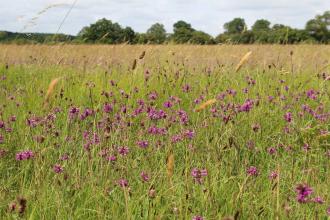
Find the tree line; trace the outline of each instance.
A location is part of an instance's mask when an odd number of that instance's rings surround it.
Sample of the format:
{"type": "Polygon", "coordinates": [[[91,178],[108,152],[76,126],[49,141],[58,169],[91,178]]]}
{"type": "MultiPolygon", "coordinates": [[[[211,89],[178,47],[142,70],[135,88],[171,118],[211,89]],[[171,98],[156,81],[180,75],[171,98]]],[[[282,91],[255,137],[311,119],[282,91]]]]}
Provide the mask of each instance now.
{"type": "Polygon", "coordinates": [[[243,18],[236,18],[224,24],[224,32],[214,37],[202,31],[194,29],[189,23],[181,20],[173,24],[173,33],[167,33],[163,24],[155,23],[144,33],[135,32],[131,27],[123,27],[119,24],[105,18],[101,19],[90,25],[85,27],[75,36],[60,34],[21,33],[16,33],[0,31],[0,42],[5,43],[55,43],[62,42],[82,44],[82,43],[95,44],[120,44],[124,43],[131,44],[195,44],[203,45],[210,44],[250,44],[254,43],[265,44],[285,44],[308,43],[320,43],[325,44],[330,43],[330,11],[327,11],[320,15],[317,15],[306,23],[304,29],[293,28],[289,26],[281,24],[276,24],[272,25],[268,20],[260,19],[255,22],[249,30],[243,18]]]}

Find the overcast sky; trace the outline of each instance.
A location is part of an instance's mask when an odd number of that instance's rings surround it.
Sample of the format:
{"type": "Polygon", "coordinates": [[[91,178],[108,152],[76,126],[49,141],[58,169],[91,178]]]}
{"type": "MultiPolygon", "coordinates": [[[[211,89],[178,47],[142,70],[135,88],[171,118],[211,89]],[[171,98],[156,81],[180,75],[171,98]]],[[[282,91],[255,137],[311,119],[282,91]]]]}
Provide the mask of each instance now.
{"type": "MultiPolygon", "coordinates": [[[[138,32],[145,32],[154,22],[159,22],[164,24],[168,32],[172,32],[172,24],[179,20],[184,20],[192,24],[195,29],[204,31],[215,36],[223,31],[223,24],[233,18],[238,17],[244,18],[250,28],[256,19],[263,18],[268,19],[273,24],[280,23],[292,26],[298,28],[303,28],[307,20],[311,19],[316,15],[330,9],[330,0],[157,0],[77,0],[77,2],[61,28],[60,32],[72,34],[77,34],[82,27],[90,24],[103,17],[119,23],[123,26],[129,26],[138,32]]],[[[56,32],[74,0],[0,0],[1,4],[0,11],[0,30],[34,32],[56,32]],[[42,10],[52,5],[55,6],[38,15],[42,10]]]]}

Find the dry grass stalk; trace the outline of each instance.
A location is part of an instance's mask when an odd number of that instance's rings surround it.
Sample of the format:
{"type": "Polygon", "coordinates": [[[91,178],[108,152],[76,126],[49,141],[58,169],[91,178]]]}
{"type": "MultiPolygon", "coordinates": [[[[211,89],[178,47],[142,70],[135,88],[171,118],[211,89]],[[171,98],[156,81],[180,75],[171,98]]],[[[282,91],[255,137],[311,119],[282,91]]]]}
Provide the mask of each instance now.
{"type": "Polygon", "coordinates": [[[132,70],[135,70],[137,65],[137,60],[135,58],[132,65],[132,70]]]}
{"type": "Polygon", "coordinates": [[[53,79],[49,85],[48,88],[45,98],[45,103],[48,103],[49,99],[55,88],[55,87],[59,81],[62,77],[58,77],[58,78],[53,79]]]}
{"type": "Polygon", "coordinates": [[[143,51],[140,56],[139,58],[140,60],[143,59],[146,53],[146,51],[143,51]]]}
{"type": "Polygon", "coordinates": [[[197,112],[198,112],[208,107],[209,106],[214,104],[214,102],[215,104],[217,100],[215,99],[211,99],[207,101],[198,106],[195,110],[197,112]]]}
{"type": "Polygon", "coordinates": [[[243,56],[238,64],[235,69],[235,72],[238,72],[241,68],[248,60],[250,57],[252,53],[252,51],[247,52],[244,56],[243,56]]]}
{"type": "Polygon", "coordinates": [[[171,152],[167,159],[167,175],[171,182],[171,180],[173,175],[174,169],[174,154],[172,153],[171,152]]]}

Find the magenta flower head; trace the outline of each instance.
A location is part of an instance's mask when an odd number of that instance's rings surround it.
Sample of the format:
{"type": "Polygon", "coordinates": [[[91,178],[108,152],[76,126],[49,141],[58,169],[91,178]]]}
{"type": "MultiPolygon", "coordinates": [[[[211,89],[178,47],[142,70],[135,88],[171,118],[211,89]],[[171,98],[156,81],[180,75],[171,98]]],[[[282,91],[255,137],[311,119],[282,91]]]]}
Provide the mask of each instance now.
{"type": "Polygon", "coordinates": [[[327,215],[330,216],[330,205],[327,209],[327,215]]]}
{"type": "Polygon", "coordinates": [[[205,219],[201,216],[195,216],[191,219],[194,220],[203,220],[205,219]]]}
{"type": "Polygon", "coordinates": [[[208,173],[206,169],[203,169],[193,168],[191,172],[191,174],[194,179],[194,181],[200,184],[203,182],[203,177],[204,177],[208,175],[208,173]]]}
{"type": "Polygon", "coordinates": [[[187,130],[184,132],[184,136],[188,139],[193,139],[195,135],[195,132],[191,130],[187,130]]]}
{"type": "Polygon", "coordinates": [[[165,101],[163,105],[165,108],[171,108],[173,105],[171,101],[165,101]]]}
{"type": "Polygon", "coordinates": [[[129,148],[127,146],[123,146],[118,148],[118,153],[123,156],[126,156],[129,152],[129,148]]]}
{"type": "Polygon", "coordinates": [[[148,174],[147,173],[143,171],[142,173],[141,171],[140,177],[141,175],[142,181],[147,182],[148,182],[150,178],[148,174]]]}
{"type": "Polygon", "coordinates": [[[119,179],[118,182],[117,182],[120,187],[124,188],[128,187],[128,181],[125,179],[119,179]]]}
{"type": "Polygon", "coordinates": [[[300,203],[307,203],[308,201],[308,196],[312,194],[313,192],[312,188],[310,187],[306,184],[300,184],[296,187],[297,197],[297,201],[300,203]]]}
{"type": "Polygon", "coordinates": [[[269,176],[269,179],[272,180],[276,179],[278,177],[278,173],[276,171],[272,171],[269,176]]]}
{"type": "Polygon", "coordinates": [[[276,148],[272,147],[268,148],[268,153],[271,155],[275,154],[277,152],[276,148]]]}
{"type": "Polygon", "coordinates": [[[247,174],[251,176],[258,176],[259,174],[259,173],[256,167],[252,166],[250,166],[247,170],[247,174]]]}
{"type": "Polygon", "coordinates": [[[315,197],[312,201],[315,203],[322,204],[324,203],[324,201],[321,197],[317,196],[319,197],[315,197]]]}
{"type": "Polygon", "coordinates": [[[140,140],[142,141],[138,141],[137,144],[140,148],[147,148],[149,145],[148,141],[140,140]]]}
{"type": "Polygon", "coordinates": [[[73,106],[73,108],[72,106],[69,110],[69,117],[70,119],[74,119],[79,113],[80,109],[79,111],[79,108],[73,106]]]}
{"type": "Polygon", "coordinates": [[[182,89],[183,92],[187,93],[191,91],[191,88],[189,84],[187,84],[183,86],[182,89]]]}
{"type": "Polygon", "coordinates": [[[16,160],[20,161],[22,160],[26,160],[30,159],[34,157],[34,153],[30,150],[25,150],[27,151],[23,151],[16,154],[16,160]]]}
{"type": "Polygon", "coordinates": [[[240,107],[240,111],[244,112],[248,112],[252,109],[253,105],[253,101],[251,100],[246,100],[245,103],[243,103],[240,107]]]}
{"type": "Polygon", "coordinates": [[[111,104],[108,103],[104,104],[103,109],[103,110],[105,113],[109,113],[113,111],[113,106],[111,104]]]}
{"type": "Polygon", "coordinates": [[[57,173],[62,173],[63,171],[63,167],[61,165],[57,164],[56,163],[53,167],[54,172],[57,173]]]}
{"type": "Polygon", "coordinates": [[[111,162],[115,162],[117,159],[115,155],[110,155],[112,156],[108,156],[107,159],[107,160],[111,162]]]}
{"type": "Polygon", "coordinates": [[[286,120],[289,124],[292,120],[292,113],[291,112],[287,112],[284,116],[285,122],[286,120]]]}

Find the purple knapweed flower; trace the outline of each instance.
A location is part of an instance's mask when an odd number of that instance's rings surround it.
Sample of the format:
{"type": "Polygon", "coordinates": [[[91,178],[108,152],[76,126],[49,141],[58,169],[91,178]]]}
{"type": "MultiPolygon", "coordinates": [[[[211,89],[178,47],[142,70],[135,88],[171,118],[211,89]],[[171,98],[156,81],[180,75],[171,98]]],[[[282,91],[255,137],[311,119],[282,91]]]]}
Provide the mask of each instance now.
{"type": "Polygon", "coordinates": [[[118,158],[114,155],[110,155],[112,156],[108,156],[107,159],[107,160],[111,162],[115,162],[117,159],[118,158]]]}
{"type": "Polygon", "coordinates": [[[306,96],[311,99],[314,100],[318,99],[317,98],[317,92],[315,90],[311,89],[312,90],[308,90],[306,93],[306,96]]]}
{"type": "Polygon", "coordinates": [[[244,112],[248,112],[252,109],[253,105],[253,101],[249,100],[247,100],[246,102],[245,100],[245,104],[244,102],[240,107],[240,111],[244,112]]]}
{"type": "Polygon", "coordinates": [[[286,112],[288,113],[285,113],[284,117],[285,121],[287,121],[289,124],[292,120],[292,113],[290,112],[286,112]]]}
{"type": "Polygon", "coordinates": [[[109,113],[113,111],[113,107],[112,104],[106,103],[105,103],[103,107],[103,111],[106,113],[109,113]]]}
{"type": "Polygon", "coordinates": [[[256,167],[252,166],[250,166],[247,170],[247,174],[251,176],[258,176],[259,173],[256,167]]]}
{"type": "Polygon", "coordinates": [[[118,153],[123,156],[126,156],[129,152],[129,148],[127,146],[123,146],[118,148],[118,153]]]}
{"type": "Polygon", "coordinates": [[[62,173],[63,171],[63,167],[61,165],[57,164],[56,163],[53,167],[54,172],[57,173],[62,173]]]}
{"type": "Polygon", "coordinates": [[[16,160],[20,161],[22,160],[26,160],[30,159],[34,157],[34,153],[30,150],[25,150],[27,151],[23,151],[16,154],[16,160]]]}
{"type": "Polygon", "coordinates": [[[65,154],[61,156],[60,159],[60,160],[64,161],[69,159],[69,155],[67,154],[65,154]]]}
{"type": "Polygon", "coordinates": [[[158,96],[157,92],[151,92],[148,96],[149,99],[151,100],[155,100],[159,97],[158,96]]]}
{"type": "Polygon", "coordinates": [[[191,172],[192,178],[193,176],[194,181],[200,184],[203,182],[203,177],[207,176],[208,173],[206,169],[203,169],[193,168],[191,172]]]}
{"type": "Polygon", "coordinates": [[[195,132],[191,130],[186,130],[184,133],[184,137],[188,138],[189,139],[193,139],[194,135],[195,137],[195,132]]]}
{"type": "Polygon", "coordinates": [[[322,198],[318,196],[318,197],[313,198],[312,200],[314,203],[323,204],[324,202],[324,200],[322,198]]]}
{"type": "Polygon", "coordinates": [[[278,177],[278,173],[276,171],[272,171],[269,176],[269,179],[272,180],[276,179],[278,177]]]}
{"type": "Polygon", "coordinates": [[[191,88],[189,84],[187,84],[183,86],[182,89],[183,92],[187,93],[191,91],[191,88]]]}
{"type": "Polygon", "coordinates": [[[304,203],[308,202],[308,196],[312,194],[313,192],[312,188],[310,187],[306,184],[300,184],[296,187],[297,197],[297,201],[300,203],[304,203]]]}
{"type": "Polygon", "coordinates": [[[73,108],[72,106],[69,110],[69,117],[70,119],[74,119],[78,115],[80,110],[79,109],[79,108],[73,106],[73,108]]]}
{"type": "Polygon", "coordinates": [[[165,108],[171,108],[173,105],[174,104],[170,101],[165,101],[163,105],[165,108]]]}
{"type": "Polygon", "coordinates": [[[148,141],[142,140],[140,141],[137,142],[137,143],[140,148],[147,148],[149,145],[148,141]]]}
{"type": "Polygon", "coordinates": [[[128,187],[128,181],[125,179],[119,179],[117,182],[120,187],[124,188],[128,187]]]}
{"type": "Polygon", "coordinates": [[[275,149],[277,148],[271,147],[269,148],[268,149],[268,153],[272,155],[276,153],[277,150],[275,149]]]}
{"type": "Polygon", "coordinates": [[[174,143],[176,143],[182,141],[182,136],[180,135],[173,135],[171,138],[171,142],[174,143]]]}
{"type": "Polygon", "coordinates": [[[205,219],[201,216],[195,216],[191,219],[194,220],[203,220],[205,219]]]}
{"type": "Polygon", "coordinates": [[[142,181],[147,182],[148,182],[150,178],[148,174],[147,173],[143,171],[142,173],[141,171],[140,177],[141,175],[142,181]]]}

